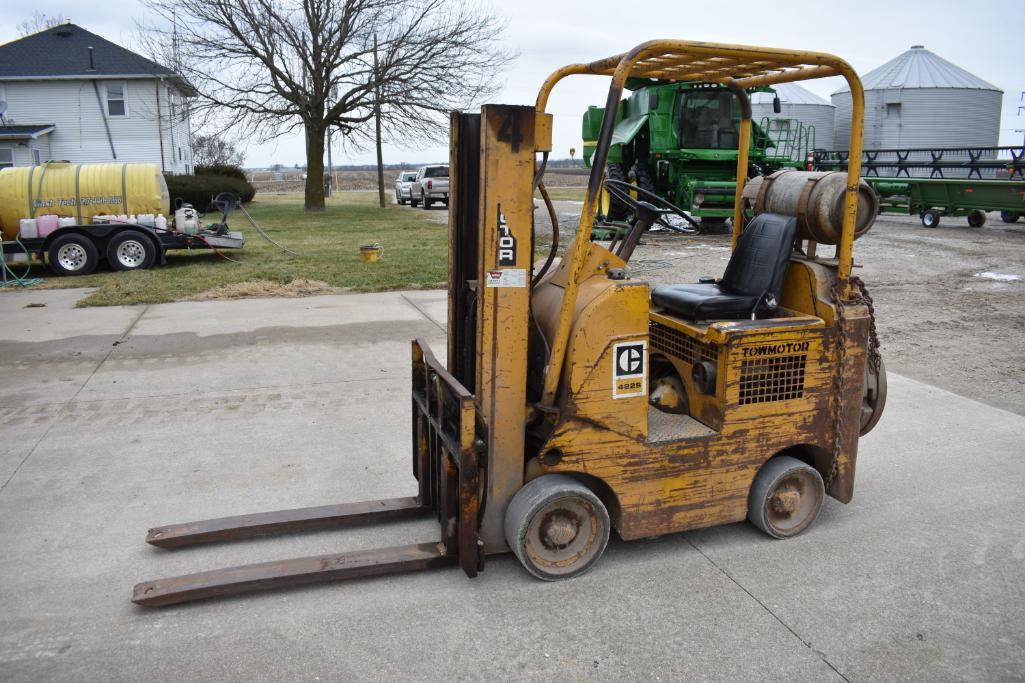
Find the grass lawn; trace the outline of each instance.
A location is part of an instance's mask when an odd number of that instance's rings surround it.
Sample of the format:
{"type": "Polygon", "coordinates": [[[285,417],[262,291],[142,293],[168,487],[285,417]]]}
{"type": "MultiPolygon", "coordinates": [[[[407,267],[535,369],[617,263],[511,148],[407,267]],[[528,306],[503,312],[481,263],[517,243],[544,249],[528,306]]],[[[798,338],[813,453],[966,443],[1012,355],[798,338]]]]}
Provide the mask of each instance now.
{"type": "Polygon", "coordinates": [[[389,204],[382,210],[377,207],[377,192],[339,193],[329,199],[325,214],[304,214],[301,195],[259,195],[247,209],[271,237],[302,256],[286,254],[259,236],[240,212],[228,218],[232,229],[242,231],[247,239],[243,250],[223,252],[240,263],[228,262],[208,250],[168,251],[166,265],[136,272],[113,272],[104,264],[92,275],[81,277],[58,277],[37,265],[32,275],[44,277],[42,288],[97,287],[97,291],[80,302],[79,306],[94,306],[168,302],[190,298],[211,290],[235,286],[245,289],[242,283],[282,284],[301,279],[323,282],[332,287],[363,291],[444,286],[447,270],[447,225],[429,217],[425,211],[389,204]],[[365,265],[357,255],[359,245],[376,243],[385,248],[381,261],[365,265]]]}
{"type": "MultiPolygon", "coordinates": [[[[565,201],[583,201],[586,189],[586,187],[554,187],[552,188],[546,188],[550,197],[554,201],[560,200],[565,201]]],[[[539,199],[541,198],[540,193],[538,192],[534,195],[539,199]]]]}

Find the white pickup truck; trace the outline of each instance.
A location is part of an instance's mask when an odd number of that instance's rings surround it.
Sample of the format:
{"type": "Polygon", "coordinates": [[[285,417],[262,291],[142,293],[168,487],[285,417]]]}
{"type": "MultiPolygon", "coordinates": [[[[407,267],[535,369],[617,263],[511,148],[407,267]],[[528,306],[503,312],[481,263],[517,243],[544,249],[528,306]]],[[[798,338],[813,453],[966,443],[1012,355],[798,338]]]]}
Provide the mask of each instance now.
{"type": "Polygon", "coordinates": [[[449,193],[449,169],[447,165],[427,165],[419,168],[415,179],[412,184],[410,202],[413,207],[422,206],[423,209],[429,209],[434,201],[440,201],[448,207],[449,193]]]}

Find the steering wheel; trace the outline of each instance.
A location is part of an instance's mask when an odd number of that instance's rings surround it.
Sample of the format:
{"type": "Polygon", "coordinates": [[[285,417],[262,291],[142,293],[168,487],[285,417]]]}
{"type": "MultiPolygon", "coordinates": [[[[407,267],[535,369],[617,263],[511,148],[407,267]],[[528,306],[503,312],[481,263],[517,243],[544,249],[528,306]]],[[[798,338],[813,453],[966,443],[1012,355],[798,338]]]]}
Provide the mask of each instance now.
{"type": "Polygon", "coordinates": [[[655,207],[658,217],[655,222],[669,230],[690,234],[698,233],[699,223],[690,216],[683,210],[653,192],[636,186],[624,181],[607,179],[603,182],[605,188],[613,198],[624,203],[636,212],[638,201],[631,196],[629,192],[635,192],[643,199],[655,207]],[[675,214],[687,221],[694,229],[690,230],[670,224],[664,219],[667,214],[675,214]]]}

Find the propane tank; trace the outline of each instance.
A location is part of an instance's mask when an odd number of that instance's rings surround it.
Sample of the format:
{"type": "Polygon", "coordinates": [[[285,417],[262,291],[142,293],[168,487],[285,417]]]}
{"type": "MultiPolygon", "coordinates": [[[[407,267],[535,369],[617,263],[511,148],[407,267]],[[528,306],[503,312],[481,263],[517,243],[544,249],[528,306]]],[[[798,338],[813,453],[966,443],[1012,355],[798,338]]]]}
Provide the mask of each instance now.
{"type": "MultiPolygon", "coordinates": [[[[847,174],[843,172],[809,172],[786,169],[767,176],[751,179],[745,186],[742,197],[753,209],[755,214],[774,213],[798,217],[798,233],[801,238],[814,240],[821,244],[833,245],[838,243],[842,231],[847,174]]],[[[872,227],[879,212],[879,197],[864,180],[859,180],[858,205],[855,227],[854,239],[858,239],[872,227]]]]}
{"type": "Polygon", "coordinates": [[[189,204],[184,204],[174,212],[174,225],[176,231],[186,234],[196,234],[198,231],[198,222],[197,213],[193,206],[189,204]]]}

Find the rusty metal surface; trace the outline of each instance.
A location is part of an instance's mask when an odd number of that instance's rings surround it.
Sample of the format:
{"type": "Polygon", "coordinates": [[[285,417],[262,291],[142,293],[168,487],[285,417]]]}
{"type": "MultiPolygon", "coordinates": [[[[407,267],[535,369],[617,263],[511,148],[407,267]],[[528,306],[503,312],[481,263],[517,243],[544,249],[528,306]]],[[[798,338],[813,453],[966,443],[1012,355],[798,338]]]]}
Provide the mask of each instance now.
{"type": "Polygon", "coordinates": [[[429,509],[416,497],[405,497],[352,503],[292,509],[212,519],[152,528],[148,531],[146,542],[157,547],[170,548],[206,543],[242,539],[275,534],[323,529],[409,518],[426,513],[429,509]]]}
{"type": "Polygon", "coordinates": [[[436,568],[455,565],[457,557],[447,554],[443,546],[437,543],[419,544],[293,559],[240,566],[139,583],[134,587],[132,601],[142,606],[157,607],[262,590],[436,568]]]}

